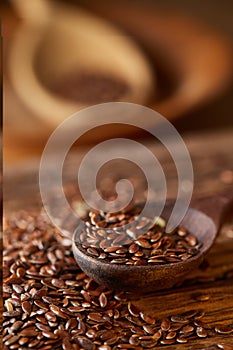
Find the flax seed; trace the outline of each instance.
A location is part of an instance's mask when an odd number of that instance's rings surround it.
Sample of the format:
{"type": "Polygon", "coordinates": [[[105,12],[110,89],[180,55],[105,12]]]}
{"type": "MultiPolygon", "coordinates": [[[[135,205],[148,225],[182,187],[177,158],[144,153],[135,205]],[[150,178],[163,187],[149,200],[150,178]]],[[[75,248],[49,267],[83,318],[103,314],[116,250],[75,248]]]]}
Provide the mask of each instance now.
{"type": "Polygon", "coordinates": [[[161,329],[164,331],[168,331],[170,327],[171,323],[170,323],[169,319],[165,318],[167,319],[163,319],[161,325],[161,329]]]}
{"type": "Polygon", "coordinates": [[[208,335],[208,334],[207,330],[201,327],[197,327],[196,332],[197,336],[203,338],[207,337],[208,335]]]}
{"type": "Polygon", "coordinates": [[[224,326],[218,325],[220,326],[216,326],[215,329],[216,332],[222,334],[228,334],[233,333],[233,327],[228,326],[224,326]]]}

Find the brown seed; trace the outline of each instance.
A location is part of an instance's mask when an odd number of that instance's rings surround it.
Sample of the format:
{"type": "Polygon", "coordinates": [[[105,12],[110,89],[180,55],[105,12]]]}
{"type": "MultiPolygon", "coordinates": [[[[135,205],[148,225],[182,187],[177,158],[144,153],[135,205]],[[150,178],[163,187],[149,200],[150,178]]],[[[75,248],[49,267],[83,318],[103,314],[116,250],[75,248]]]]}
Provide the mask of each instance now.
{"type": "Polygon", "coordinates": [[[124,264],[129,260],[125,258],[118,258],[120,259],[115,259],[111,260],[111,263],[114,264],[124,264]]]}
{"type": "Polygon", "coordinates": [[[170,345],[175,343],[175,339],[162,339],[161,341],[160,339],[160,344],[166,345],[170,345]]]}
{"type": "Polygon", "coordinates": [[[65,286],[65,284],[63,280],[55,278],[54,277],[51,281],[51,284],[55,286],[56,287],[60,288],[64,288],[65,286]]]}
{"type": "Polygon", "coordinates": [[[199,310],[196,314],[194,318],[196,319],[194,320],[198,319],[200,319],[205,315],[205,311],[203,310],[199,310]]]}
{"type": "Polygon", "coordinates": [[[96,331],[93,329],[89,329],[85,334],[88,338],[93,339],[96,337],[96,331]]]}
{"type": "Polygon", "coordinates": [[[80,305],[82,305],[82,308],[87,308],[91,307],[91,304],[88,302],[84,302],[80,305]]]}
{"type": "Polygon", "coordinates": [[[100,253],[99,257],[97,258],[102,259],[106,259],[107,258],[107,254],[103,253],[100,253]]]}
{"type": "Polygon", "coordinates": [[[102,318],[102,317],[101,313],[96,313],[92,312],[90,313],[89,313],[87,317],[88,317],[88,319],[92,320],[98,323],[102,323],[106,321],[102,318]]]}
{"type": "Polygon", "coordinates": [[[34,339],[33,341],[32,339],[28,345],[29,348],[33,348],[37,346],[38,344],[39,346],[40,340],[38,339],[34,339]]]}
{"type": "Polygon", "coordinates": [[[134,253],[138,252],[139,248],[139,246],[137,244],[133,243],[129,246],[128,250],[130,254],[134,254],[134,253]]]}
{"type": "Polygon", "coordinates": [[[188,323],[188,320],[184,317],[181,315],[174,315],[172,316],[171,317],[171,321],[173,322],[184,323],[188,323]]]}
{"type": "Polygon", "coordinates": [[[95,350],[96,348],[95,344],[89,339],[85,337],[81,336],[80,335],[77,339],[78,344],[86,350],[95,350]]]}
{"type": "Polygon", "coordinates": [[[161,325],[161,329],[164,331],[168,331],[170,327],[171,323],[170,323],[169,319],[166,318],[162,320],[161,325]]]}
{"type": "MultiPolygon", "coordinates": [[[[150,348],[154,349],[157,344],[157,341],[141,341],[140,344],[142,348],[143,348],[152,349],[150,348]]],[[[140,350],[142,349],[140,348],[139,348],[140,350]]]]}
{"type": "Polygon", "coordinates": [[[87,253],[94,256],[98,257],[99,256],[99,252],[94,248],[90,247],[91,248],[87,248],[87,253]]]}
{"type": "Polygon", "coordinates": [[[42,331],[43,336],[50,339],[56,339],[59,337],[57,335],[51,332],[47,331],[42,331]]]}
{"type": "Polygon", "coordinates": [[[147,265],[147,262],[141,259],[134,262],[135,267],[136,266],[143,266],[147,265]]]}
{"type": "Polygon", "coordinates": [[[63,337],[62,344],[62,349],[65,350],[73,350],[73,346],[69,340],[68,336],[67,338],[66,336],[64,339],[63,337]]]}
{"type": "Polygon", "coordinates": [[[46,304],[39,300],[35,300],[34,303],[35,305],[42,309],[47,310],[48,310],[48,306],[46,304]]]}
{"type": "Polygon", "coordinates": [[[154,325],[155,323],[155,319],[152,317],[148,315],[143,312],[140,312],[140,316],[142,319],[144,321],[149,324],[154,325]]]}
{"type": "Polygon", "coordinates": [[[196,332],[197,336],[203,338],[207,337],[208,335],[208,334],[207,330],[201,327],[197,327],[196,332]]]}
{"type": "Polygon", "coordinates": [[[140,347],[130,344],[124,344],[126,343],[122,344],[118,344],[117,348],[122,349],[130,349],[134,350],[141,349],[140,347]]]}
{"type": "Polygon", "coordinates": [[[150,240],[151,240],[152,243],[154,243],[160,240],[163,234],[161,233],[163,232],[160,232],[153,234],[150,240]]]}
{"type": "Polygon", "coordinates": [[[183,327],[182,328],[180,331],[180,333],[188,333],[193,331],[194,329],[195,328],[191,325],[186,325],[183,327]]]}
{"type": "Polygon", "coordinates": [[[159,254],[159,253],[163,251],[158,248],[161,248],[162,242],[162,240],[160,240],[157,242],[152,244],[153,252],[152,250],[151,255],[153,255],[157,253],[159,254]]]}
{"type": "Polygon", "coordinates": [[[54,305],[58,304],[55,299],[48,296],[42,296],[43,301],[46,303],[51,304],[56,304],[54,305]]]}
{"type": "Polygon", "coordinates": [[[18,335],[12,335],[14,336],[10,336],[12,337],[5,342],[5,346],[8,346],[14,344],[16,341],[17,343],[17,340],[21,337],[18,335]]]}
{"type": "MultiPolygon", "coordinates": [[[[42,316],[38,315],[40,316],[36,316],[36,319],[37,321],[46,325],[48,324],[47,320],[42,316]]],[[[52,316],[57,317],[55,315],[52,316]]]]}
{"type": "Polygon", "coordinates": [[[112,246],[108,247],[105,249],[103,250],[107,253],[111,253],[116,252],[119,248],[120,250],[120,246],[112,246]]]}
{"type": "Polygon", "coordinates": [[[19,339],[19,344],[22,345],[27,344],[29,340],[29,338],[27,337],[23,337],[19,339]]]}
{"type": "Polygon", "coordinates": [[[128,304],[128,309],[131,315],[137,317],[138,317],[140,312],[137,307],[130,302],[128,304]]]}
{"type": "Polygon", "coordinates": [[[59,326],[59,329],[55,329],[54,334],[55,334],[60,338],[64,338],[69,336],[69,332],[65,330],[64,329],[63,324],[59,326]]]}
{"type": "Polygon", "coordinates": [[[136,244],[144,248],[149,248],[147,249],[151,248],[151,245],[147,240],[143,239],[137,239],[135,242],[136,244]]]}
{"type": "Polygon", "coordinates": [[[139,339],[142,340],[149,340],[149,341],[153,340],[153,337],[152,336],[144,335],[143,336],[139,336],[139,339]]]}
{"type": "MultiPolygon", "coordinates": [[[[34,297],[34,300],[43,298],[44,297],[47,295],[47,286],[46,288],[45,286],[40,289],[41,290],[35,291],[34,297]]],[[[43,282],[46,282],[46,280],[43,280],[43,282]]],[[[51,286],[49,283],[49,287],[51,288],[51,286]]]]}
{"type": "Polygon", "coordinates": [[[201,327],[207,329],[211,329],[211,326],[210,326],[206,323],[198,319],[199,320],[196,320],[194,321],[194,325],[198,326],[196,327],[201,327]]]}
{"type": "Polygon", "coordinates": [[[103,293],[101,293],[99,297],[99,303],[102,308],[105,308],[107,305],[108,300],[107,299],[106,295],[103,293]]]}
{"type": "Polygon", "coordinates": [[[100,336],[100,339],[104,341],[106,341],[106,340],[111,338],[115,336],[116,335],[113,331],[107,330],[103,330],[100,336]]]}
{"type": "Polygon", "coordinates": [[[16,331],[16,330],[20,329],[23,324],[23,322],[19,320],[19,321],[14,322],[11,328],[12,331],[16,331]]]}
{"type": "Polygon", "coordinates": [[[182,261],[185,261],[189,259],[192,255],[187,253],[183,253],[185,254],[181,254],[180,257],[182,261]]]}
{"type": "Polygon", "coordinates": [[[77,328],[78,322],[75,318],[71,318],[66,322],[65,327],[66,330],[71,330],[77,328]]]}
{"type": "Polygon", "coordinates": [[[177,337],[176,340],[178,343],[183,343],[181,344],[186,343],[188,342],[188,339],[183,337],[177,337]]]}
{"type": "Polygon", "coordinates": [[[162,333],[163,334],[161,329],[160,329],[156,332],[155,332],[153,336],[152,336],[154,340],[158,340],[162,337],[162,333]]]}
{"type": "Polygon", "coordinates": [[[138,346],[140,342],[138,338],[133,335],[129,338],[129,344],[135,345],[138,346]]]}
{"type": "Polygon", "coordinates": [[[26,328],[21,331],[20,331],[19,335],[25,337],[32,337],[37,336],[38,332],[34,327],[29,327],[31,328],[26,328]]]}
{"type": "Polygon", "coordinates": [[[109,339],[108,338],[105,342],[106,345],[112,345],[116,343],[119,339],[120,338],[116,336],[114,337],[113,337],[109,339]]]}
{"type": "Polygon", "coordinates": [[[44,331],[50,331],[50,327],[45,325],[41,323],[35,323],[35,325],[39,330],[44,331]]]}
{"type": "Polygon", "coordinates": [[[144,329],[146,333],[150,334],[154,334],[154,328],[153,330],[152,326],[148,325],[143,325],[143,331],[144,329]]]}
{"type": "Polygon", "coordinates": [[[20,312],[15,310],[11,311],[3,312],[3,316],[6,317],[13,317],[21,315],[20,314],[20,312]]]}
{"type": "Polygon", "coordinates": [[[11,304],[9,300],[6,300],[5,302],[5,306],[7,309],[7,311],[13,311],[13,307],[12,302],[11,304]]]}
{"type": "Polygon", "coordinates": [[[221,325],[217,326],[216,325],[215,330],[216,332],[222,334],[228,334],[233,333],[233,327],[221,325]]]}
{"type": "Polygon", "coordinates": [[[56,315],[64,319],[67,319],[68,317],[67,315],[62,312],[61,311],[59,307],[55,305],[53,305],[53,304],[49,306],[51,311],[56,315]]]}
{"type": "Polygon", "coordinates": [[[26,271],[23,267],[19,267],[18,269],[17,267],[16,273],[17,277],[19,277],[20,278],[25,276],[26,271]]]}
{"type": "Polygon", "coordinates": [[[169,332],[166,336],[166,339],[174,339],[176,336],[176,332],[172,331],[173,332],[169,332]]]}
{"type": "Polygon", "coordinates": [[[7,283],[5,284],[20,284],[24,281],[19,277],[18,277],[14,274],[13,274],[3,282],[7,283]]]}
{"type": "Polygon", "coordinates": [[[49,312],[45,313],[45,318],[49,321],[55,322],[56,320],[56,315],[52,312],[49,312]]]}
{"type": "MultiPolygon", "coordinates": [[[[69,307],[67,310],[73,313],[78,313],[85,310],[85,306],[75,306],[73,307],[69,307]]],[[[89,302],[88,304],[88,308],[90,306],[89,302]]],[[[82,304],[84,304],[83,302],[82,304]]]]}
{"type": "Polygon", "coordinates": [[[210,299],[210,295],[208,294],[196,294],[198,295],[194,295],[194,299],[198,301],[208,301],[210,299]]]}
{"type": "Polygon", "coordinates": [[[91,298],[89,293],[87,291],[83,290],[82,289],[81,293],[83,296],[86,302],[90,303],[91,302],[91,298]]]}
{"type": "Polygon", "coordinates": [[[153,257],[154,258],[150,258],[148,261],[148,263],[156,264],[160,264],[163,263],[161,264],[165,263],[165,262],[164,258],[161,259],[153,257]]]}
{"type": "Polygon", "coordinates": [[[11,336],[11,334],[8,334],[3,337],[3,342],[7,341],[11,336]]]}
{"type": "Polygon", "coordinates": [[[125,247],[123,247],[119,249],[115,252],[119,255],[125,256],[125,255],[128,251],[129,250],[125,247]]]}
{"type": "Polygon", "coordinates": [[[30,302],[28,301],[24,301],[22,304],[22,308],[25,313],[29,315],[30,315],[32,308],[32,306],[30,302]]]}

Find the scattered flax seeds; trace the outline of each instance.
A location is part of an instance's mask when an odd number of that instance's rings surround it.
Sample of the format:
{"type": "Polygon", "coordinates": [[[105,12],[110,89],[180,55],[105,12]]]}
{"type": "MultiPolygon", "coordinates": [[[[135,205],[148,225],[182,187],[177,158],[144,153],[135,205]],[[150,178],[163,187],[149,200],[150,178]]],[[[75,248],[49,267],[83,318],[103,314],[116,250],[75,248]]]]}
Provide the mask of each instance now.
{"type": "Polygon", "coordinates": [[[77,265],[73,256],[71,247],[63,242],[57,231],[52,227],[45,215],[37,215],[24,212],[19,212],[8,219],[4,235],[3,272],[3,296],[4,300],[3,323],[3,350],[14,349],[24,350],[33,349],[39,349],[48,350],[52,349],[75,350],[83,349],[90,350],[133,349],[137,350],[152,349],[162,345],[191,343],[199,338],[210,339],[217,334],[225,339],[217,345],[216,349],[232,350],[232,346],[226,343],[225,335],[233,335],[233,325],[225,326],[220,325],[212,326],[207,324],[202,321],[206,313],[202,310],[189,310],[182,314],[178,314],[162,319],[156,319],[140,310],[122,293],[116,293],[97,284],[83,273],[77,265]]]}

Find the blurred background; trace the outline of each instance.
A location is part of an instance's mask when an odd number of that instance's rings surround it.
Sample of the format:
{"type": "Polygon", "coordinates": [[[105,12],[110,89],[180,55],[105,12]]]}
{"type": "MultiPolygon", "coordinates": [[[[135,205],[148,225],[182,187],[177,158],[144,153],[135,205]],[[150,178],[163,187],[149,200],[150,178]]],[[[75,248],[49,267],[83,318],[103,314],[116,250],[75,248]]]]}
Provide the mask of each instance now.
{"type": "MultiPolygon", "coordinates": [[[[232,1],[193,0],[133,1],[129,0],[113,1],[50,1],[36,0],[32,2],[25,0],[1,1],[3,42],[4,92],[4,140],[6,161],[16,161],[23,157],[40,153],[47,138],[51,132],[60,122],[79,109],[92,104],[111,101],[129,101],[146,105],[160,112],[173,123],[179,132],[203,132],[232,127],[233,87],[232,79],[233,65],[232,53],[233,31],[232,15],[233,5],[232,1]]],[[[90,135],[83,143],[89,143],[95,141],[95,135],[90,135]]],[[[104,131],[100,138],[105,136],[104,131]]]]}
{"type": "MultiPolygon", "coordinates": [[[[3,75],[4,159],[5,167],[13,170],[25,164],[37,164],[34,168],[38,170],[38,163],[45,144],[52,131],[64,120],[77,111],[93,104],[111,101],[129,101],[147,106],[157,111],[170,120],[188,143],[188,147],[193,153],[193,158],[197,157],[197,168],[203,179],[201,188],[218,189],[218,178],[226,187],[233,184],[232,156],[233,122],[233,24],[232,20],[233,4],[232,0],[156,0],[121,0],[117,1],[97,0],[68,0],[64,1],[36,0],[5,0],[0,3],[2,22],[3,50],[3,75]]],[[[113,126],[90,132],[79,141],[84,148],[110,137],[127,136],[152,142],[149,136],[137,129],[113,126]]]]}

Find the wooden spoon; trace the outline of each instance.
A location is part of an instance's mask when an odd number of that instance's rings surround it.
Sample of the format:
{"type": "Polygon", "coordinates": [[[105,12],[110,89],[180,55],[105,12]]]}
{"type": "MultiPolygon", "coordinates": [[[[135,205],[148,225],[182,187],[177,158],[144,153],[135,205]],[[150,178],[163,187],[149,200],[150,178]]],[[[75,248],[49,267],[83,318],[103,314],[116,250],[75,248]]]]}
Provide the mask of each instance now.
{"type": "MultiPolygon", "coordinates": [[[[163,265],[162,264],[151,266],[135,266],[110,264],[99,259],[91,257],[80,250],[75,242],[78,238],[76,233],[74,237],[73,250],[75,258],[81,269],[89,276],[97,282],[106,286],[111,289],[133,292],[142,293],[171,288],[172,287],[183,280],[186,276],[200,265],[204,258],[207,252],[213,244],[226,214],[233,206],[233,190],[227,193],[197,200],[193,204],[193,208],[189,208],[180,225],[185,228],[190,232],[195,235],[198,240],[202,245],[198,254],[185,261],[163,265]]],[[[168,203],[162,215],[166,218],[171,209],[172,205],[168,203]]]]}
{"type": "MultiPolygon", "coordinates": [[[[82,9],[51,1],[37,0],[30,2],[26,0],[12,0],[13,4],[20,16],[24,19],[16,32],[9,54],[8,71],[13,88],[24,104],[28,107],[35,119],[35,125],[42,123],[46,137],[62,122],[69,116],[81,109],[94,103],[70,99],[55,93],[51,87],[59,85],[68,76],[88,72],[94,75],[107,77],[125,83],[127,87],[117,99],[136,103],[145,104],[155,89],[155,81],[150,64],[142,51],[135,42],[110,23],[82,9]]],[[[36,138],[36,131],[31,129],[32,136],[36,138]]]]}
{"type": "Polygon", "coordinates": [[[90,0],[88,1],[81,1],[84,7],[91,9],[98,14],[118,25],[137,40],[144,48],[160,71],[164,71],[165,75],[159,79],[158,90],[160,91],[162,85],[165,92],[165,97],[163,92],[159,100],[152,101],[150,107],[161,113],[170,120],[182,116],[194,108],[208,101],[224,90],[228,85],[231,80],[232,62],[232,46],[229,40],[209,26],[196,18],[183,13],[173,8],[155,6],[156,2],[146,3],[142,2],[133,2],[125,0],[120,0],[116,2],[103,0],[95,1],[90,0]],[[166,90],[170,89],[170,93],[166,90]]]}

